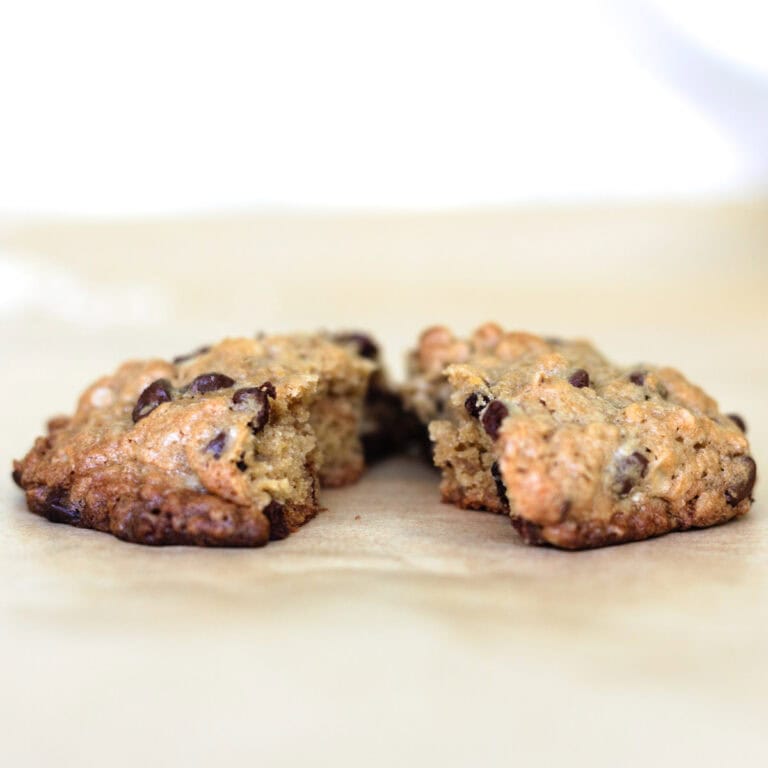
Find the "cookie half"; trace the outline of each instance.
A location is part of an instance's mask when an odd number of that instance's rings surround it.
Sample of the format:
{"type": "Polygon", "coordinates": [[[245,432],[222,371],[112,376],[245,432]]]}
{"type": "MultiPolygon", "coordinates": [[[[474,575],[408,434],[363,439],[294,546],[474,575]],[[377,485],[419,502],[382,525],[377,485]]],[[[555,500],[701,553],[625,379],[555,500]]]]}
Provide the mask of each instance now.
{"type": "Polygon", "coordinates": [[[81,397],[74,416],[52,420],[46,437],[40,437],[24,459],[14,463],[14,479],[25,491],[29,509],[54,521],[109,532],[122,539],[147,544],[258,546],[295,530],[319,511],[318,484],[341,485],[357,480],[365,465],[360,437],[365,395],[376,364],[323,335],[292,335],[226,340],[169,362],[157,360],[124,363],[115,373],[96,382],[81,397]]]}
{"type": "Polygon", "coordinates": [[[642,539],[673,531],[714,525],[745,514],[750,508],[757,471],[740,418],[721,414],[715,401],[674,369],[644,365],[622,368],[610,363],[589,342],[546,339],[526,333],[508,332],[491,323],[479,327],[469,339],[459,339],[443,326],[426,330],[409,358],[409,379],[404,390],[406,403],[429,429],[435,463],[442,471],[441,493],[444,500],[464,507],[508,514],[524,541],[576,550],[642,539]]]}

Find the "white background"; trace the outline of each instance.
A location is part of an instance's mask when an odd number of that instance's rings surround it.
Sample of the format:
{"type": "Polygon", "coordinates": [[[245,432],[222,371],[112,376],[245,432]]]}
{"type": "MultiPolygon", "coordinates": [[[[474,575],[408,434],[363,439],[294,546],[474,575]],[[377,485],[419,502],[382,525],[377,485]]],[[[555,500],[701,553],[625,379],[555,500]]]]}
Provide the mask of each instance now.
{"type": "Polygon", "coordinates": [[[26,0],[2,5],[0,17],[0,213],[114,215],[273,207],[440,207],[550,201],[748,196],[765,190],[768,179],[768,53],[765,1],[667,0],[556,2],[393,0],[377,3],[341,0],[260,2],[109,2],[26,0]]]}

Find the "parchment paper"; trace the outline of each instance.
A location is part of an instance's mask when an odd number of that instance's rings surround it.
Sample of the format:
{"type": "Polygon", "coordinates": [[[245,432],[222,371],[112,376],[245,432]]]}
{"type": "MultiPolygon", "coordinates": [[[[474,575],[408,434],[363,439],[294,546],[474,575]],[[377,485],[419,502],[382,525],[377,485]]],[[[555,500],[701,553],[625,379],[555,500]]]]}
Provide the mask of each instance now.
{"type": "MultiPolygon", "coordinates": [[[[761,484],[750,516],[719,528],[585,553],[523,547],[505,518],[439,504],[436,473],[413,458],[377,464],[356,486],[323,493],[326,511],[296,534],[260,550],[153,549],[123,543],[103,534],[51,524],[27,513],[6,472],[0,486],[0,756],[3,765],[556,765],[649,765],[662,760],[683,765],[762,764],[768,757],[765,735],[768,681],[768,533],[761,484]]],[[[421,326],[443,320],[463,331],[486,319],[541,332],[590,336],[621,363],[645,359],[678,366],[747,420],[760,475],[766,453],[768,206],[661,207],[368,217],[250,216],[147,222],[18,223],[0,230],[3,444],[0,467],[23,454],[50,414],[69,410],[82,387],[126,357],[177,354],[218,336],[284,328],[347,327],[378,329],[394,368],[421,326]]]]}

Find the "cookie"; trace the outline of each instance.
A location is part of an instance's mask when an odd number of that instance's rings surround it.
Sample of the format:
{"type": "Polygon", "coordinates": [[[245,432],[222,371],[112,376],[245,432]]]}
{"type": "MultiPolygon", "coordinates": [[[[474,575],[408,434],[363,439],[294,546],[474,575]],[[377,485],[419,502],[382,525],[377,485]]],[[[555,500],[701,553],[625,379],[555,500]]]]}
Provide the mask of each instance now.
{"type": "Polygon", "coordinates": [[[546,339],[527,333],[506,332],[491,322],[478,328],[469,339],[459,339],[443,326],[425,330],[409,359],[409,379],[403,390],[406,404],[429,429],[435,464],[442,470],[441,497],[462,507],[507,514],[525,542],[571,549],[582,549],[648,538],[664,533],[714,525],[745,514],[751,506],[756,471],[741,418],[722,414],[714,400],[674,369],[644,365],[622,368],[611,363],[588,342],[546,339]]]}
{"type": "Polygon", "coordinates": [[[145,544],[174,544],[256,546],[290,534],[319,511],[317,485],[339,486],[357,480],[364,467],[361,433],[365,395],[376,364],[324,335],[289,335],[244,339],[229,339],[168,362],[161,360],[129,362],[85,390],[72,417],[55,418],[24,459],[14,463],[14,479],[25,491],[29,509],[54,521],[109,532],[122,539],[145,544]]]}

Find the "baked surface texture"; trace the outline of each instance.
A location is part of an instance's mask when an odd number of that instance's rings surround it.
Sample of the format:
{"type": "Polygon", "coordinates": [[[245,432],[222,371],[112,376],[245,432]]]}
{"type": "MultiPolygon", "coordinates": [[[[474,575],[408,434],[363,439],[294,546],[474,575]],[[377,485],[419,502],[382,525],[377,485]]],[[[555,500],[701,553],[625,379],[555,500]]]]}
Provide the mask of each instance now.
{"type": "Polygon", "coordinates": [[[356,480],[365,467],[360,436],[365,395],[375,364],[325,335],[288,335],[230,339],[173,360],[131,361],[85,390],[72,417],[54,418],[23,460],[14,462],[13,478],[25,491],[29,509],[54,521],[110,532],[119,538],[139,543],[238,546],[258,546],[294,531],[318,512],[317,484],[338,486],[356,480]]]}
{"type": "Polygon", "coordinates": [[[507,514],[525,542],[571,549],[583,549],[643,539],[673,531],[714,525],[745,514],[750,508],[757,470],[739,416],[721,414],[715,401],[675,369],[642,364],[626,368],[612,365],[589,342],[546,339],[526,333],[504,331],[490,322],[477,329],[468,340],[455,337],[446,327],[434,327],[425,331],[408,360],[409,377],[403,391],[406,404],[429,429],[435,463],[442,471],[441,493],[444,500],[463,507],[507,514]]]}

